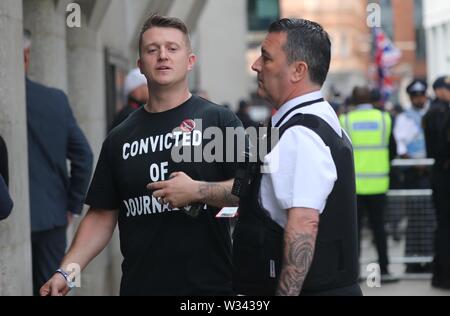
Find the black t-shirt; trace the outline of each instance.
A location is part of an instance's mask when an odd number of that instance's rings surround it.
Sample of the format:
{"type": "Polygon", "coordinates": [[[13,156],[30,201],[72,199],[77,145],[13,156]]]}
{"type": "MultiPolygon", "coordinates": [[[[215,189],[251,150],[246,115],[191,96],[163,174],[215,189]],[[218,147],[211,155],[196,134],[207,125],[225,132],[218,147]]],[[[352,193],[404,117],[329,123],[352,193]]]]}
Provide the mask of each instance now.
{"type": "Polygon", "coordinates": [[[208,206],[195,218],[188,215],[183,210],[172,210],[166,205],[161,205],[146,188],[147,184],[155,181],[166,180],[172,172],[183,171],[193,179],[210,182],[226,181],[233,178],[237,167],[235,163],[207,162],[175,163],[171,155],[172,148],[183,145],[194,154],[196,148],[204,147],[210,140],[203,133],[207,127],[217,127],[224,131],[226,127],[238,127],[242,125],[233,113],[228,110],[198,97],[194,95],[185,103],[171,110],[160,113],[149,113],[143,107],[131,114],[128,120],[112,131],[104,142],[99,160],[86,202],[91,208],[110,209],[119,209],[119,217],[120,243],[123,256],[122,271],[121,295],[232,295],[231,274],[231,241],[228,221],[214,218],[219,209],[208,206]]]}

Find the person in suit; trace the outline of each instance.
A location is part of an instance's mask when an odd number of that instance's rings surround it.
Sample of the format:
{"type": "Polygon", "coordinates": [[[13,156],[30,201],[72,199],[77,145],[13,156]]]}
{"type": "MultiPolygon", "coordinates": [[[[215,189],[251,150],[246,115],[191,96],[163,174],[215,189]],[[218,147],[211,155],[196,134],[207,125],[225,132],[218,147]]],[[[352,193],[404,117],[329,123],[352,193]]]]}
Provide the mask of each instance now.
{"type": "Polygon", "coordinates": [[[7,218],[12,210],[13,204],[8,192],[8,161],[6,143],[0,135],[0,220],[3,220],[7,218]]]}
{"type": "MultiPolygon", "coordinates": [[[[83,133],[77,124],[70,107],[67,97],[63,91],[47,87],[32,81],[27,76],[26,81],[26,95],[28,140],[30,200],[32,243],[33,286],[35,295],[39,295],[39,289],[58,267],[66,251],[66,230],[75,215],[80,215],[91,174],[93,162],[93,155],[89,145],[83,133]],[[69,176],[66,160],[70,161],[70,174],[69,176]]],[[[30,59],[31,36],[30,31],[24,31],[24,54],[25,70],[28,74],[30,59]]]]}
{"type": "Polygon", "coordinates": [[[441,289],[450,290],[450,192],[450,88],[450,76],[437,78],[433,85],[436,97],[432,102],[430,109],[424,117],[423,123],[428,157],[435,160],[432,171],[432,178],[433,200],[436,213],[437,227],[435,232],[433,269],[432,286],[441,289]]]}
{"type": "Polygon", "coordinates": [[[9,180],[8,163],[8,156],[6,144],[3,138],[0,135],[0,175],[2,175],[4,180],[7,186],[9,184],[9,180]]]}
{"type": "Polygon", "coordinates": [[[5,219],[10,215],[13,205],[13,203],[10,196],[9,197],[8,189],[2,175],[0,173],[0,221],[5,219]]]}

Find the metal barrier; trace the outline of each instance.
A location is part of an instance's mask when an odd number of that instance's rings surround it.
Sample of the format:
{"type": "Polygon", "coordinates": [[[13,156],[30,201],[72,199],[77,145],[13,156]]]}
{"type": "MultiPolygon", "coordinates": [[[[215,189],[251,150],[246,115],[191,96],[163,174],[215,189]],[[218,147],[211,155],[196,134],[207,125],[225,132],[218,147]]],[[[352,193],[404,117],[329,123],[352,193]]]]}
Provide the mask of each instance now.
{"type": "MultiPolygon", "coordinates": [[[[385,225],[388,238],[388,256],[391,264],[405,264],[406,279],[409,275],[425,274],[431,272],[431,264],[433,257],[434,234],[436,226],[435,212],[432,199],[432,192],[430,183],[431,167],[434,163],[433,159],[401,159],[392,161],[391,176],[391,189],[387,195],[387,206],[385,212],[385,225]]],[[[373,257],[377,253],[362,250],[361,263],[376,262],[373,257]]],[[[367,244],[368,235],[366,230],[362,237],[367,244]]]]}

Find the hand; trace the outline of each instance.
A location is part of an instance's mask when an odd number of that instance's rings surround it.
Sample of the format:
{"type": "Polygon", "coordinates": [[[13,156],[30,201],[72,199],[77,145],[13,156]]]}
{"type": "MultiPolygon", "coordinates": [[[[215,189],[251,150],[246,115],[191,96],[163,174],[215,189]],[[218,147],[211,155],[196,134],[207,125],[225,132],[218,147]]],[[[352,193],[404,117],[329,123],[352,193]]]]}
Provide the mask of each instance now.
{"type": "Polygon", "coordinates": [[[73,223],[74,219],[74,214],[72,212],[68,211],[67,213],[67,217],[68,225],[69,226],[73,223]]]}
{"type": "Polygon", "coordinates": [[[171,208],[179,208],[184,207],[200,200],[199,193],[199,182],[192,179],[189,176],[182,172],[177,172],[170,175],[169,180],[152,183],[147,185],[147,189],[154,191],[152,195],[156,198],[161,198],[165,204],[168,203],[171,208]]]}
{"type": "Polygon", "coordinates": [[[43,296],[65,296],[70,290],[65,279],[61,274],[57,273],[55,273],[50,280],[41,287],[40,291],[40,295],[43,296]]]}

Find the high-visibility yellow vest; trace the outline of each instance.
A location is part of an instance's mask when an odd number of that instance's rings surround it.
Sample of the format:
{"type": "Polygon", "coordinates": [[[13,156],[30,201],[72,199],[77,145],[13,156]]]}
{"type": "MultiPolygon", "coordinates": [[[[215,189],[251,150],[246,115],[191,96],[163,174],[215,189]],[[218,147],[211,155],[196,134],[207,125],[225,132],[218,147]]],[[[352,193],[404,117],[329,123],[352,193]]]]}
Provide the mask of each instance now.
{"type": "Polygon", "coordinates": [[[392,121],[389,114],[376,109],[366,109],[356,110],[345,115],[342,115],[340,119],[342,126],[346,131],[353,142],[356,179],[356,187],[358,195],[368,195],[383,194],[387,192],[389,188],[389,175],[390,169],[389,146],[389,142],[392,129],[392,121]]]}

